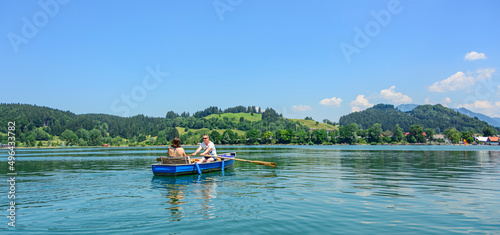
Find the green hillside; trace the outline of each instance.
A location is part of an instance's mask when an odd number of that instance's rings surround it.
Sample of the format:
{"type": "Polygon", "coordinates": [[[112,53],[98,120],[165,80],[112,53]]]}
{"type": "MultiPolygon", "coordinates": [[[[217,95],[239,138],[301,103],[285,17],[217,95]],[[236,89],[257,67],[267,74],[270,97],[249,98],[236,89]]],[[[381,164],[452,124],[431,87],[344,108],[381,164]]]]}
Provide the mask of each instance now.
{"type": "Polygon", "coordinates": [[[318,123],[316,126],[316,121],[311,120],[297,119],[289,119],[292,120],[294,122],[298,121],[301,125],[306,126],[312,129],[312,128],[327,129],[338,129],[338,126],[334,126],[329,124],[323,123],[318,123]]]}
{"type": "Polygon", "coordinates": [[[438,104],[439,105],[421,105],[409,112],[401,112],[392,105],[384,104],[379,104],[362,111],[352,113],[341,117],[339,121],[340,125],[344,126],[351,123],[357,123],[361,129],[367,129],[376,123],[380,123],[383,130],[394,130],[396,123],[405,131],[409,131],[411,126],[415,124],[419,125],[423,127],[432,129],[438,133],[442,132],[446,129],[452,127],[459,131],[472,131],[479,134],[484,128],[495,130],[495,128],[487,123],[476,118],[472,118],[468,116],[438,104]]]}
{"type": "Polygon", "coordinates": [[[140,115],[125,117],[103,114],[75,114],[69,111],[63,111],[46,107],[22,104],[0,104],[0,143],[6,143],[8,139],[6,135],[8,122],[15,121],[16,125],[14,132],[18,146],[22,147],[71,145],[72,146],[100,146],[108,143],[113,146],[129,146],[164,145],[176,137],[180,137],[183,145],[200,143],[200,134],[209,134],[213,142],[221,144],[297,144],[382,143],[407,141],[414,144],[412,139],[407,140],[401,130],[408,131],[412,125],[417,124],[423,128],[428,128],[437,133],[448,132],[447,136],[455,136],[453,130],[458,129],[460,137],[472,139],[473,134],[480,133],[488,136],[495,135],[499,130],[476,118],[472,118],[440,105],[422,105],[409,112],[401,112],[392,105],[380,104],[366,110],[349,114],[340,118],[340,127],[311,120],[283,118],[281,114],[270,108],[259,114],[255,108],[239,106],[222,111],[216,107],[211,107],[191,115],[185,112],[180,115],[172,111],[167,112],[166,117],[151,117],[140,115]],[[400,125],[402,137],[397,139],[387,137],[379,138],[383,130],[394,130],[396,123],[400,125]],[[327,132],[328,129],[340,131],[327,132]],[[358,125],[348,125],[354,122],[358,125]],[[375,127],[375,123],[381,124],[375,127]]]}
{"type": "Polygon", "coordinates": [[[262,114],[260,114],[254,113],[253,115],[250,113],[223,113],[221,114],[212,114],[205,117],[203,118],[208,119],[214,118],[221,119],[228,118],[229,121],[235,122],[239,122],[240,118],[242,117],[246,120],[253,122],[254,121],[258,121],[262,120],[262,114]]]}
{"type": "MultiPolygon", "coordinates": [[[[224,117],[228,118],[229,121],[235,122],[239,122],[239,121],[242,116],[245,120],[253,122],[262,120],[262,114],[253,113],[255,114],[251,115],[251,113],[224,113],[222,114],[212,114],[203,118],[207,119],[214,118],[215,118],[219,120],[224,119],[224,117]]],[[[318,123],[316,126],[316,121],[311,120],[297,119],[288,119],[293,122],[297,122],[298,121],[301,125],[306,126],[311,129],[315,128],[324,129],[338,129],[338,127],[329,124],[323,123],[318,123]]],[[[178,132],[182,134],[180,131],[178,132]]]]}
{"type": "MultiPolygon", "coordinates": [[[[207,129],[209,128],[193,129],[188,129],[188,130],[186,133],[185,128],[181,127],[176,127],[179,133],[179,135],[183,135],[185,134],[190,131],[195,134],[199,135],[200,134],[210,134],[213,130],[207,129]]],[[[234,129],[230,129],[234,132],[241,136],[242,136],[247,132],[240,130],[234,129]]],[[[214,130],[218,132],[222,135],[223,134],[225,130],[217,129],[215,130],[214,128],[214,130]]]]}
{"type": "MultiPolygon", "coordinates": [[[[223,111],[217,107],[210,107],[202,111],[196,112],[192,115],[185,112],[178,114],[169,110],[164,117],[151,117],[143,115],[138,115],[130,117],[123,117],[105,114],[75,114],[69,111],[63,111],[46,107],[26,104],[0,104],[0,143],[6,143],[7,123],[11,121],[16,121],[15,135],[19,145],[30,147],[37,146],[47,146],[50,141],[58,142],[58,136],[70,146],[100,146],[105,143],[109,143],[114,146],[127,145],[160,145],[165,144],[177,136],[181,137],[184,144],[198,143],[200,135],[207,133],[213,135],[218,142],[230,144],[247,143],[246,138],[240,138],[250,133],[250,144],[255,143],[265,132],[280,133],[276,131],[291,129],[295,131],[303,130],[308,131],[308,127],[297,125],[290,120],[284,118],[274,110],[267,107],[262,113],[253,106],[246,107],[240,106],[228,108],[223,111]],[[227,135],[223,136],[224,130],[228,130],[227,135]]],[[[280,141],[279,133],[273,140],[280,141]]],[[[266,141],[272,139],[267,137],[266,141]]]]}

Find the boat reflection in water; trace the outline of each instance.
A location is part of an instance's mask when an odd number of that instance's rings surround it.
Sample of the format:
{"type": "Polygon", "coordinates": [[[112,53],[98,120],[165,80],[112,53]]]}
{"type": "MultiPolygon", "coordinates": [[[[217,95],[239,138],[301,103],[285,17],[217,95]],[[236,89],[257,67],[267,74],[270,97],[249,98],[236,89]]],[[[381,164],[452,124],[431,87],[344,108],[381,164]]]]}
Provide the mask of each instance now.
{"type": "Polygon", "coordinates": [[[152,177],[152,188],[159,190],[163,197],[168,199],[165,203],[166,209],[170,211],[170,221],[179,221],[187,214],[200,216],[204,219],[209,219],[214,217],[216,210],[213,200],[217,195],[218,183],[221,183],[220,176],[223,177],[222,173],[214,173],[202,175],[190,175],[173,177],[155,176],[152,177]]]}
{"type": "Polygon", "coordinates": [[[165,209],[170,210],[171,217],[169,221],[180,221],[183,216],[181,204],[185,204],[186,197],[185,193],[189,184],[192,184],[196,177],[162,177],[154,176],[152,179],[152,188],[159,189],[161,192],[168,200],[166,204],[169,206],[165,209]]]}
{"type": "Polygon", "coordinates": [[[214,213],[216,208],[212,202],[213,199],[217,198],[217,186],[216,179],[211,177],[208,177],[202,181],[198,182],[200,187],[195,191],[196,197],[196,199],[202,200],[201,205],[201,212],[200,212],[203,216],[204,219],[208,219],[213,218],[215,213],[214,213]]]}

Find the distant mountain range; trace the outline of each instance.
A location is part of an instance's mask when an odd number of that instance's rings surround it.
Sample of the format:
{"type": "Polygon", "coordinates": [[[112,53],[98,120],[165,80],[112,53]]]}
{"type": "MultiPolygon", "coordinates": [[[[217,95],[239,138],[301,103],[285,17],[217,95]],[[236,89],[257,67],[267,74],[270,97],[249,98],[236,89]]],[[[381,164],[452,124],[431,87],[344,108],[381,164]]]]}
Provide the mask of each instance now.
{"type": "Polygon", "coordinates": [[[414,104],[402,104],[396,107],[396,109],[400,110],[402,112],[410,112],[415,108],[419,106],[420,105],[414,104]]]}
{"type": "MultiPolygon", "coordinates": [[[[473,112],[465,108],[460,108],[458,109],[452,108],[453,110],[473,118],[476,117],[480,120],[486,122],[491,125],[495,127],[500,127],[500,118],[495,118],[479,113],[473,112]]],[[[402,112],[410,112],[414,109],[420,105],[414,104],[402,104],[400,105],[395,108],[399,110],[402,112]]]]}
{"type": "Polygon", "coordinates": [[[476,113],[464,108],[459,108],[461,109],[453,109],[455,110],[470,117],[476,117],[480,120],[484,121],[491,125],[496,127],[500,127],[500,118],[496,118],[490,117],[486,115],[480,113],[476,113]]]}

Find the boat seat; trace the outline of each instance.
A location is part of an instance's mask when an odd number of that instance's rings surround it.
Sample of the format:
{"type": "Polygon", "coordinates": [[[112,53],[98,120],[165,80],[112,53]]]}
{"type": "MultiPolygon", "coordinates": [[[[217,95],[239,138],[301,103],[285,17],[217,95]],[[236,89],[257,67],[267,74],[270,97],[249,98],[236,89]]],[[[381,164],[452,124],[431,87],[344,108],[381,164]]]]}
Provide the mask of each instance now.
{"type": "Polygon", "coordinates": [[[191,164],[188,161],[188,157],[161,157],[161,164],[191,164]]]}

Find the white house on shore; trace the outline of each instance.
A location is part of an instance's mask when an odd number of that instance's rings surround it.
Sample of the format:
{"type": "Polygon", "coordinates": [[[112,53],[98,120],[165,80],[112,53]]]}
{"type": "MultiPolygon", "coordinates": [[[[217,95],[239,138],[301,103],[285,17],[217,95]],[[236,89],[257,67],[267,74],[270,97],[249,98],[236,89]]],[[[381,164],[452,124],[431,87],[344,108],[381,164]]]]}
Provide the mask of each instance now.
{"type": "Polygon", "coordinates": [[[484,137],[478,136],[479,137],[475,137],[476,141],[482,144],[486,144],[488,140],[488,137],[484,137]]]}
{"type": "Polygon", "coordinates": [[[490,137],[475,137],[476,141],[480,143],[481,144],[495,145],[499,145],[499,137],[497,136],[492,136],[490,137]]]}

